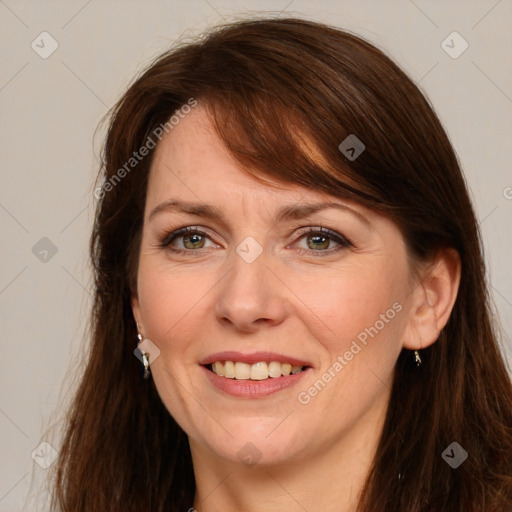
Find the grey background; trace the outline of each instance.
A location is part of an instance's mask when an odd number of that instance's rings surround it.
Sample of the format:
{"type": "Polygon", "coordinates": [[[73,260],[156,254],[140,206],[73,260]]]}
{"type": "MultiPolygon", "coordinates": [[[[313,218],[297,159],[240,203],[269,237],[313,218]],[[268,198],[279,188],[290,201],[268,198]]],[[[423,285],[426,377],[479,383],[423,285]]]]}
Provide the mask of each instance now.
{"type": "MultiPolygon", "coordinates": [[[[491,288],[496,306],[496,321],[502,324],[503,339],[510,358],[512,325],[512,280],[508,266],[511,260],[512,183],[510,138],[512,133],[511,0],[426,0],[260,1],[207,0],[128,2],[91,0],[52,1],[0,0],[1,67],[0,72],[0,140],[1,162],[0,214],[2,262],[0,269],[1,353],[0,392],[0,511],[21,511],[27,495],[32,495],[27,510],[45,510],[46,499],[37,492],[48,471],[35,464],[30,454],[44,440],[58,448],[58,441],[46,430],[63,415],[63,406],[79,374],[79,360],[87,350],[83,342],[91,296],[87,254],[94,205],[93,184],[98,165],[98,150],[104,130],[94,131],[110,106],[118,99],[135,73],[179,36],[193,36],[209,26],[244,15],[268,11],[305,17],[347,28],[371,40],[393,57],[427,93],[446,128],[459,156],[469,184],[483,232],[491,288]],[[447,54],[440,43],[455,30],[470,44],[456,60],[447,54]],[[42,43],[39,34],[46,30],[60,46],[45,60],[31,46],[33,41],[48,50],[50,42],[42,43]]],[[[49,463],[52,459],[48,446],[36,452],[49,463]]],[[[462,48],[460,39],[451,40],[452,52],[462,48]]]]}

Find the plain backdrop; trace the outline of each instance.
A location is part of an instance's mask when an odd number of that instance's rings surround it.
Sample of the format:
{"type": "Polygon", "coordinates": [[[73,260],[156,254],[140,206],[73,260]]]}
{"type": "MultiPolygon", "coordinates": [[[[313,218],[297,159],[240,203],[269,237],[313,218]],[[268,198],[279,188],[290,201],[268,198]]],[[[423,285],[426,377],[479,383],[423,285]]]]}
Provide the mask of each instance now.
{"type": "MultiPolygon", "coordinates": [[[[84,336],[91,296],[87,249],[94,207],[93,184],[98,166],[98,151],[104,130],[95,128],[138,71],[180,36],[193,36],[208,27],[238,17],[268,13],[309,18],[352,30],[376,44],[392,56],[427,94],[445,126],[462,163],[482,229],[491,290],[496,306],[496,321],[502,325],[503,341],[510,355],[512,324],[511,232],[512,206],[511,140],[512,130],[512,31],[512,2],[508,0],[317,0],[311,3],[304,0],[192,0],[140,1],[88,0],[54,1],[0,0],[1,67],[0,72],[0,143],[1,159],[0,220],[1,232],[0,307],[1,368],[0,375],[0,511],[21,511],[30,487],[35,492],[48,473],[31,459],[40,442],[47,440],[47,428],[64,413],[61,406],[79,373],[76,366],[84,350],[84,336]]],[[[45,510],[46,499],[39,497],[26,510],[45,510]]]]}

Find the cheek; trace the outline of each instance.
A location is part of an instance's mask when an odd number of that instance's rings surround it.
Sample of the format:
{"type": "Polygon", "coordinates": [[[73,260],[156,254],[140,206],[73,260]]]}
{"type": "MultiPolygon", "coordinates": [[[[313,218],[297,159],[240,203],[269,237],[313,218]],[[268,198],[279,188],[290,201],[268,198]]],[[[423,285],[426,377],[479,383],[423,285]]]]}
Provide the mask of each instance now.
{"type": "Polygon", "coordinates": [[[148,259],[141,258],[139,269],[138,292],[139,304],[146,336],[159,345],[161,350],[170,348],[177,349],[187,343],[187,338],[191,333],[191,328],[196,323],[192,320],[202,311],[202,307],[206,305],[206,297],[214,282],[210,283],[206,275],[194,273],[182,274],[148,259]],[[172,340],[172,344],[167,343],[172,340]]]}
{"type": "Polygon", "coordinates": [[[347,344],[358,337],[364,341],[365,335],[369,338],[368,329],[375,335],[375,326],[381,339],[386,334],[395,333],[400,323],[393,320],[399,317],[400,301],[403,285],[401,277],[381,266],[373,264],[356,268],[339,270],[328,275],[318,276],[314,279],[303,280],[296,288],[297,294],[315,315],[308,314],[312,320],[311,327],[315,332],[317,338],[331,354],[346,350],[347,344]]]}
{"type": "MultiPolygon", "coordinates": [[[[298,397],[301,404],[310,403],[326,417],[332,419],[333,425],[352,424],[390,385],[394,368],[401,346],[401,337],[405,316],[404,298],[406,282],[401,272],[385,271],[384,265],[344,271],[325,279],[319,279],[314,282],[302,283],[301,297],[306,305],[313,304],[314,315],[309,315],[311,321],[308,327],[322,351],[319,370],[301,390],[302,394],[298,397]]],[[[334,433],[337,427],[332,427],[334,433]]]]}

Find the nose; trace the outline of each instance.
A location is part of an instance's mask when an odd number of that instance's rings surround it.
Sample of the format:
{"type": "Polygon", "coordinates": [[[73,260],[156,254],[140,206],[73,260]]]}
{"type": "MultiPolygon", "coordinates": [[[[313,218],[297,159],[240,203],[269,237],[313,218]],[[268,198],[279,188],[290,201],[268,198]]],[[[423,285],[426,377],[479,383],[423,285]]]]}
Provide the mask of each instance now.
{"type": "Polygon", "coordinates": [[[255,332],[259,329],[278,325],[284,321],[287,313],[287,289],[282,279],[269,266],[264,252],[255,261],[248,263],[235,252],[231,259],[231,270],[219,284],[215,307],[215,313],[218,321],[226,326],[235,330],[248,333],[255,332]]]}

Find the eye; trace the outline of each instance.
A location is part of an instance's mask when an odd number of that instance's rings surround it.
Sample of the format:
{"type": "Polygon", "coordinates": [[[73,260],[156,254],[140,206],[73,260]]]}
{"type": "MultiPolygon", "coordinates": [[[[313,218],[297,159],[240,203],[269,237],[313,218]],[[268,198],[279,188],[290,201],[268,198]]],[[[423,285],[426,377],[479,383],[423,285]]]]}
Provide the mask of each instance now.
{"type": "MultiPolygon", "coordinates": [[[[339,233],[329,229],[321,227],[307,227],[300,231],[298,241],[305,241],[306,247],[297,247],[298,253],[317,256],[325,256],[354,245],[348,239],[339,233]]],[[[165,248],[175,253],[190,253],[209,248],[218,246],[211,241],[213,235],[202,228],[195,226],[188,226],[167,234],[160,243],[161,247],[165,248]],[[211,245],[207,245],[209,241],[211,245]]],[[[299,242],[295,242],[295,247],[299,242]]]]}
{"type": "Polygon", "coordinates": [[[195,226],[189,226],[172,232],[167,235],[161,242],[161,246],[178,253],[191,252],[198,249],[209,248],[206,244],[207,240],[210,240],[211,234],[195,226]]]}
{"type": "Polygon", "coordinates": [[[306,230],[301,233],[299,240],[304,240],[306,244],[306,247],[299,247],[299,252],[313,254],[316,256],[321,256],[327,253],[328,255],[354,245],[349,240],[342,235],[327,228],[319,227],[317,228],[306,228],[306,230]],[[333,242],[335,246],[332,248],[333,242]]]}

